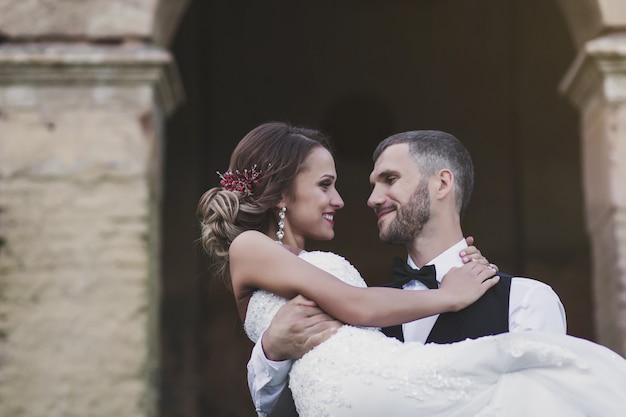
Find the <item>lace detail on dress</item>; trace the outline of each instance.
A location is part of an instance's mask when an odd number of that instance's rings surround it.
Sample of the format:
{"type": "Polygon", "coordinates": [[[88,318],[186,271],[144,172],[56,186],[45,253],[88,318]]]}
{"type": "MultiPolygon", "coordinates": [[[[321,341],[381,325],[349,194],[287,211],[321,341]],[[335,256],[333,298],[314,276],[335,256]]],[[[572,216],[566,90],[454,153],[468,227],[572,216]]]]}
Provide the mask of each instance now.
{"type": "Polygon", "coordinates": [[[331,417],[340,409],[347,414],[364,399],[354,393],[375,387],[381,404],[390,395],[403,398],[407,402],[423,402],[435,397],[444,398],[451,401],[459,401],[470,397],[479,387],[474,388],[470,379],[455,372],[443,350],[432,349],[419,343],[403,344],[395,339],[387,338],[384,334],[353,326],[345,325],[331,338],[308,353],[299,360],[295,362],[290,373],[290,387],[294,393],[299,393],[294,396],[300,417],[331,417]],[[424,360],[414,360],[421,357],[422,350],[424,360]]]}
{"type": "Polygon", "coordinates": [[[287,300],[272,293],[262,290],[256,290],[249,301],[244,324],[244,329],[247,335],[252,342],[256,343],[269,325],[272,319],[280,307],[285,304],[287,300]]]}
{"type": "Polygon", "coordinates": [[[314,251],[309,252],[304,252],[300,253],[299,257],[304,260],[329,273],[341,280],[356,287],[366,287],[367,285],[357,269],[348,261],[339,255],[330,252],[314,251]]]}
{"type": "MultiPolygon", "coordinates": [[[[263,290],[257,290],[250,298],[244,323],[244,329],[249,338],[256,343],[262,334],[268,327],[272,319],[280,307],[288,301],[283,298],[263,290]]],[[[362,287],[366,287],[366,283],[354,266],[349,263],[346,259],[336,254],[330,252],[313,251],[299,253],[300,258],[337,277],[345,282],[354,286],[362,287]]]]}

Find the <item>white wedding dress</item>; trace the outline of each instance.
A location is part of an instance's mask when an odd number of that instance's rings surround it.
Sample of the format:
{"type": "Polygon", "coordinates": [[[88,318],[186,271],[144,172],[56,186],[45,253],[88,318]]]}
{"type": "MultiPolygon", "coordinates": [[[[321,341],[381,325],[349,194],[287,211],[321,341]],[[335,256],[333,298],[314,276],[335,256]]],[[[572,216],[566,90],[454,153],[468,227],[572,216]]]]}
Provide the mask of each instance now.
{"type": "MultiPolygon", "coordinates": [[[[400,342],[387,337],[375,328],[363,328],[345,325],[336,334],[294,363],[289,375],[289,384],[300,417],[392,417],[415,416],[442,417],[495,416],[504,417],[626,417],[626,360],[611,350],[585,340],[563,335],[539,332],[516,332],[444,345],[400,342]]],[[[276,312],[287,300],[259,289],[250,299],[245,322],[246,333],[255,342],[267,327],[276,312]]],[[[356,269],[342,257],[328,252],[303,252],[299,257],[353,285],[364,287],[365,283],[356,269]]]]}

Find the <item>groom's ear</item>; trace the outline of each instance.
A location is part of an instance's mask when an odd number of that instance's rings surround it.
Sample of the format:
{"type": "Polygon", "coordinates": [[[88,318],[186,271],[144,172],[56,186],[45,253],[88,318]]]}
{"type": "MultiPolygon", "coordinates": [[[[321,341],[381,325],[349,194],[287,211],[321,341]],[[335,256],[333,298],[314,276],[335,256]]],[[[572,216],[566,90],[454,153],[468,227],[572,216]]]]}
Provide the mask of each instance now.
{"type": "Polygon", "coordinates": [[[438,199],[443,199],[454,190],[454,175],[452,171],[448,169],[442,169],[433,176],[436,182],[436,187],[435,191],[438,199]]]}

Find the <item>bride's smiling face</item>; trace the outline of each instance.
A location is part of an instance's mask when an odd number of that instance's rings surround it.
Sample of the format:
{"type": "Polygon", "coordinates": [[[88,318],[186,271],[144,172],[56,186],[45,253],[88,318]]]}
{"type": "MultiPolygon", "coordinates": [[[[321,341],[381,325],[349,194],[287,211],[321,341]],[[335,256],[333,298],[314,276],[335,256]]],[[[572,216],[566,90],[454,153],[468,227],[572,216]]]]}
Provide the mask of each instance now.
{"type": "Polygon", "coordinates": [[[287,209],[285,219],[285,236],[283,243],[304,249],[305,239],[324,240],[331,240],[334,236],[334,214],[343,207],[344,203],[335,186],[337,177],[334,160],[330,152],[323,147],[319,146],[314,149],[305,160],[302,169],[294,180],[290,193],[284,197],[281,203],[287,209]]]}

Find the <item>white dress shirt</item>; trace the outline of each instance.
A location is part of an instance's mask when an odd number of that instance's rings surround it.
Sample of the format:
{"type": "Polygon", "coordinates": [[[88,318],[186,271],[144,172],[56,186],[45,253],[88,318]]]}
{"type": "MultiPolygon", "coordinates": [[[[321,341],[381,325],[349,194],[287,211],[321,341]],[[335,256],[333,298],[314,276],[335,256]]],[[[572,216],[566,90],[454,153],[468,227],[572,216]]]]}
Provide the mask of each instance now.
{"type": "MultiPolygon", "coordinates": [[[[557,294],[547,284],[528,278],[514,277],[511,282],[509,305],[509,331],[537,330],[554,332],[566,334],[566,318],[564,308],[557,294]]],[[[464,239],[442,253],[427,264],[436,266],[436,279],[440,282],[451,268],[463,266],[463,262],[459,253],[468,246],[464,239]]],[[[404,341],[417,341],[425,343],[439,315],[435,315],[403,324],[404,341]]],[[[404,285],[403,289],[414,290],[428,289],[423,283],[413,280],[404,285]]],[[[411,267],[417,268],[410,256],[407,262],[411,267]]]]}
{"type": "Polygon", "coordinates": [[[258,417],[265,417],[275,406],[282,392],[287,386],[289,372],[292,364],[292,360],[276,361],[271,361],[266,357],[262,347],[262,335],[253,348],[250,359],[247,365],[248,373],[248,385],[258,417]]]}
{"type": "MultiPolygon", "coordinates": [[[[509,331],[535,330],[555,332],[566,334],[566,318],[564,308],[558,296],[551,287],[541,282],[528,278],[514,277],[511,283],[509,303],[509,331]]],[[[261,343],[262,336],[254,346],[248,365],[248,384],[257,413],[259,417],[264,417],[271,411],[287,384],[288,374],[292,364],[290,360],[277,362],[268,360],[263,351],[261,343]]],[[[426,264],[435,264],[437,280],[441,281],[446,273],[453,267],[462,267],[463,262],[459,254],[467,246],[467,242],[463,239],[426,264]]],[[[439,315],[435,315],[408,323],[403,324],[404,341],[412,341],[425,342],[439,315]]],[[[408,290],[419,290],[427,288],[421,282],[411,281],[403,287],[408,290]]],[[[408,263],[411,267],[416,268],[415,264],[409,256],[408,263]]]]}

